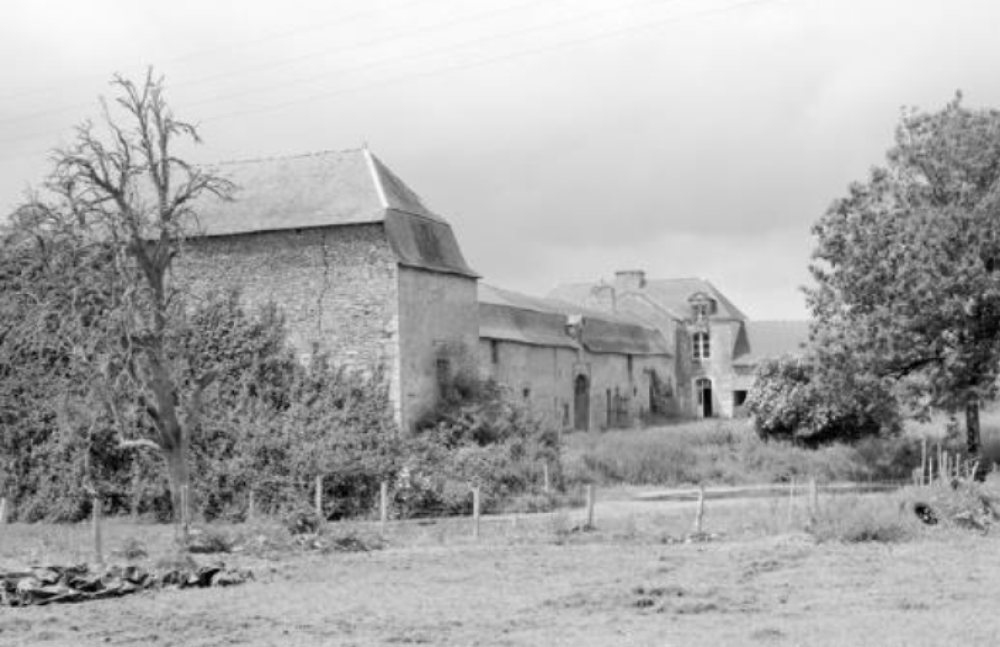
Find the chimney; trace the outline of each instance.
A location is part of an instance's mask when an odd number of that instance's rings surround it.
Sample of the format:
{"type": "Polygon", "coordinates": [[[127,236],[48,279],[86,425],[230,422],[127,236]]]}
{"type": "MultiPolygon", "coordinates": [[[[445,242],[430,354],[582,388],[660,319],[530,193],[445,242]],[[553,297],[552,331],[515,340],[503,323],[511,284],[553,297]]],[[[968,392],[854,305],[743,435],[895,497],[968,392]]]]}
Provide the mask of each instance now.
{"type": "Polygon", "coordinates": [[[616,290],[619,294],[632,291],[637,291],[642,289],[646,286],[645,272],[642,270],[620,270],[615,273],[614,285],[616,290]]]}

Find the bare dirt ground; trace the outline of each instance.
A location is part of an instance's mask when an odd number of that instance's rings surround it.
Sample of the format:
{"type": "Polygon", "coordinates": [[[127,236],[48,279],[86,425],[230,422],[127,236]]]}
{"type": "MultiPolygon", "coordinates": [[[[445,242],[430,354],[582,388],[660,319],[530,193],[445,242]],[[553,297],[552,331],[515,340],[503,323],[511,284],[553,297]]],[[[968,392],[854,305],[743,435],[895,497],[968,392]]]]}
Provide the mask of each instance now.
{"type": "MultiPolygon", "coordinates": [[[[257,581],[229,589],[162,591],[75,605],[0,610],[0,645],[253,645],[505,645],[641,646],[756,645],[991,646],[1000,644],[1000,566],[998,538],[935,530],[903,544],[820,544],[795,529],[795,517],[775,503],[729,504],[710,509],[708,518],[725,532],[718,540],[700,544],[666,543],[690,529],[690,507],[617,502],[599,506],[598,533],[572,533],[579,513],[485,523],[480,541],[473,542],[462,524],[397,528],[386,550],[364,553],[305,554],[270,561],[224,556],[255,568],[257,581]]],[[[0,526],[0,567],[30,556],[18,550],[39,527],[0,526]]],[[[57,528],[31,554],[37,559],[60,552],[57,528]]],[[[108,542],[113,546],[118,532],[168,534],[162,525],[111,529],[108,542]]]]}

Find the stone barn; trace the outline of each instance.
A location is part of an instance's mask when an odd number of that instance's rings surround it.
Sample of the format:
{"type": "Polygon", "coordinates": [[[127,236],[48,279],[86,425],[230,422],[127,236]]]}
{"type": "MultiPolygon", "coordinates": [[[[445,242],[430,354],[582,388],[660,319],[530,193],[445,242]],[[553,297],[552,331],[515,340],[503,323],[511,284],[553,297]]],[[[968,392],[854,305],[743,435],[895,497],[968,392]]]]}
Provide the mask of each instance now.
{"type": "Polygon", "coordinates": [[[440,381],[460,370],[476,370],[478,336],[477,275],[467,264],[449,223],[426,207],[420,198],[366,149],[227,163],[215,169],[236,183],[239,189],[233,202],[207,201],[198,207],[200,236],[192,238],[176,272],[179,279],[189,284],[196,295],[237,286],[248,306],[274,301],[284,312],[292,341],[305,361],[316,350],[327,352],[339,364],[367,371],[380,364],[388,370],[392,400],[401,428],[409,428],[436,403],[440,381]]]}

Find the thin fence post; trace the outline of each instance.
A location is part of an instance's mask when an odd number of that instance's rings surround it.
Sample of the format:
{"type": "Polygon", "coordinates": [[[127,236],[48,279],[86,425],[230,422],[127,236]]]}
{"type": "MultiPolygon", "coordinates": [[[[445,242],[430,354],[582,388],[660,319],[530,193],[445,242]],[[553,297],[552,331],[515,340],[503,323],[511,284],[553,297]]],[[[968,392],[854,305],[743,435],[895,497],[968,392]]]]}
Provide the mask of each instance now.
{"type": "Polygon", "coordinates": [[[702,534],[703,530],[704,513],[705,505],[705,488],[703,484],[699,484],[699,488],[697,505],[694,526],[694,533],[698,535],[702,534]]]}
{"type": "Polygon", "coordinates": [[[189,537],[190,515],[189,511],[190,507],[189,498],[189,486],[184,484],[181,488],[181,512],[182,538],[183,543],[186,545],[189,537]]]}
{"type": "Polygon", "coordinates": [[[787,521],[787,526],[790,530],[793,522],[794,508],[796,484],[796,479],[792,477],[789,484],[789,497],[787,521]]]}
{"type": "Polygon", "coordinates": [[[380,486],[380,531],[383,536],[386,532],[388,517],[388,482],[382,482],[380,486]]]}
{"type": "Polygon", "coordinates": [[[818,491],[816,479],[815,477],[811,477],[809,483],[809,497],[810,523],[815,523],[818,516],[818,491]]]}
{"type": "Polygon", "coordinates": [[[103,557],[101,509],[101,502],[100,495],[96,492],[92,494],[92,519],[95,563],[99,565],[104,563],[103,557]]]}
{"type": "Polygon", "coordinates": [[[586,489],[587,511],[587,523],[586,525],[587,529],[594,529],[594,517],[595,495],[594,484],[588,484],[586,489]]]}
{"type": "Polygon", "coordinates": [[[478,541],[480,537],[480,518],[481,508],[480,487],[477,485],[472,487],[473,503],[473,538],[478,541]]]}
{"type": "Polygon", "coordinates": [[[3,496],[0,500],[0,525],[6,524],[7,516],[7,498],[3,496]]]}
{"type": "Polygon", "coordinates": [[[921,473],[919,486],[929,485],[930,480],[927,473],[928,469],[927,460],[927,438],[923,436],[921,443],[921,473]]]}
{"type": "Polygon", "coordinates": [[[547,495],[550,491],[551,487],[549,465],[547,460],[543,464],[543,483],[544,491],[547,495]]]}
{"type": "Polygon", "coordinates": [[[943,463],[943,451],[942,447],[939,443],[937,446],[937,460],[938,466],[937,475],[939,480],[943,479],[944,477],[942,469],[943,463]]]}
{"type": "Polygon", "coordinates": [[[253,489],[249,490],[248,500],[247,521],[252,521],[256,518],[255,501],[255,494],[253,489]]]}
{"type": "Polygon", "coordinates": [[[315,511],[317,516],[321,522],[324,518],[323,513],[323,501],[322,488],[323,478],[321,474],[315,477],[315,511]]]}

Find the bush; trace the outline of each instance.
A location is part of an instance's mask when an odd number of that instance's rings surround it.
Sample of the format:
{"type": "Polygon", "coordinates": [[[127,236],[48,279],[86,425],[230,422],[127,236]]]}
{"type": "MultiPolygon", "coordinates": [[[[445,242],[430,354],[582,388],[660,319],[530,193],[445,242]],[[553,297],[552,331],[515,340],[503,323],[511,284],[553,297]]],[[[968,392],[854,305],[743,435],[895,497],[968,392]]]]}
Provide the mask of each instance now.
{"type": "Polygon", "coordinates": [[[749,393],[746,406],[758,432],[764,438],[786,440],[813,447],[836,441],[852,441],[900,429],[896,400],[879,380],[860,372],[821,370],[810,359],[785,357],[761,362],[757,369],[754,387],[749,393]]]}
{"type": "Polygon", "coordinates": [[[395,483],[395,503],[402,516],[430,514],[466,514],[471,508],[471,486],[480,486],[482,510],[487,511],[498,509],[504,501],[515,495],[540,489],[543,477],[542,464],[548,464],[552,484],[561,483],[560,452],[557,432],[544,427],[523,402],[495,382],[460,375],[444,389],[448,396],[418,427],[416,433],[406,446],[406,455],[395,483]]]}

